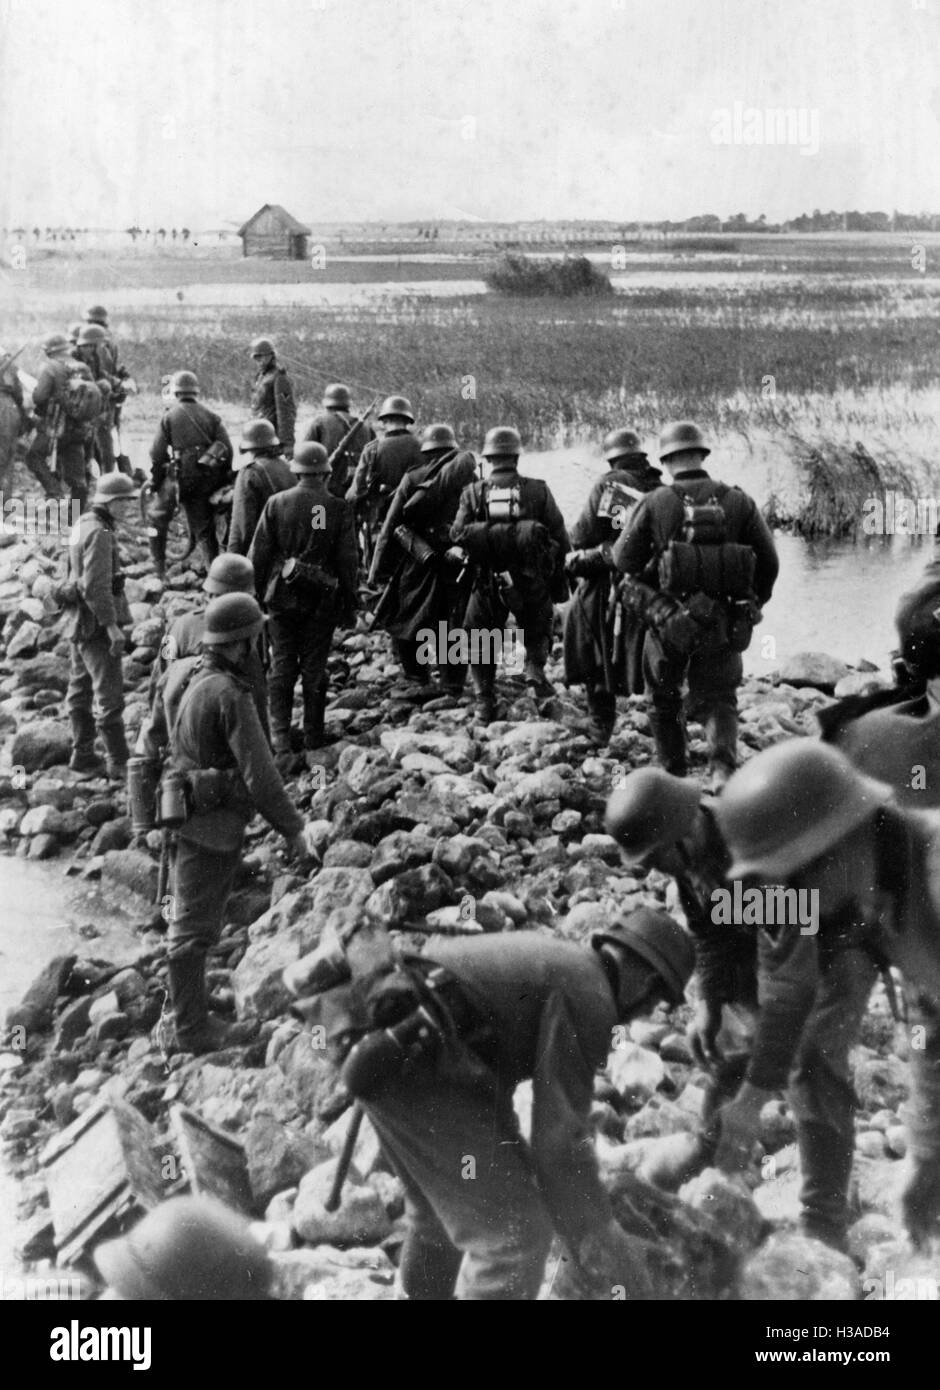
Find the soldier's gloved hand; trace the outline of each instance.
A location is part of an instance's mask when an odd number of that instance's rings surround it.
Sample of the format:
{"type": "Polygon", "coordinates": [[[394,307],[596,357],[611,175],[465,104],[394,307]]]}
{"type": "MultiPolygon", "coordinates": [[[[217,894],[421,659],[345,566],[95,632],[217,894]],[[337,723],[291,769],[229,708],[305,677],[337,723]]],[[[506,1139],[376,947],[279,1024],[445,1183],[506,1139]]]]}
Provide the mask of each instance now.
{"type": "Polygon", "coordinates": [[[936,1234],[936,1224],[940,1211],[940,1166],[935,1160],[923,1159],[913,1159],[911,1172],[902,1195],[902,1207],[904,1222],[913,1244],[917,1247],[924,1247],[931,1234],[936,1234]]]}
{"type": "Polygon", "coordinates": [[[301,864],[314,859],[319,859],[319,854],[313,826],[307,823],[297,835],[287,841],[287,856],[290,861],[296,861],[301,864]]]}
{"type": "Polygon", "coordinates": [[[459,546],[452,546],[446,550],[444,557],[445,561],[456,566],[462,566],[466,559],[466,552],[459,546]]]}
{"type": "Polygon", "coordinates": [[[718,1111],[717,1119],[720,1126],[719,1141],[714,1165],[726,1173],[744,1172],[752,1158],[755,1146],[759,1137],[761,1108],[766,1101],[772,1098],[773,1093],[756,1088],[745,1082],[736,1097],[718,1111]]]}
{"type": "Polygon", "coordinates": [[[613,1290],[622,1288],[627,1300],[653,1298],[653,1289],[643,1254],[648,1248],[647,1242],[627,1234],[616,1220],[612,1219],[607,1225],[585,1237],[578,1248],[577,1257],[581,1278],[593,1295],[614,1297],[613,1290]]]}
{"type": "Polygon", "coordinates": [[[572,550],[567,553],[564,558],[564,564],[565,570],[569,575],[578,576],[581,572],[581,566],[584,555],[584,550],[572,550]]]}
{"type": "Polygon", "coordinates": [[[110,624],[106,629],[109,640],[109,652],[112,657],[120,656],[123,652],[125,645],[125,639],[122,629],[116,624],[110,624]]]}
{"type": "Polygon", "coordinates": [[[687,1028],[687,1036],[693,1056],[698,1064],[706,1068],[722,1060],[722,1054],[715,1041],[722,1024],[722,1013],[721,1006],[703,1000],[699,1005],[687,1028]]]}

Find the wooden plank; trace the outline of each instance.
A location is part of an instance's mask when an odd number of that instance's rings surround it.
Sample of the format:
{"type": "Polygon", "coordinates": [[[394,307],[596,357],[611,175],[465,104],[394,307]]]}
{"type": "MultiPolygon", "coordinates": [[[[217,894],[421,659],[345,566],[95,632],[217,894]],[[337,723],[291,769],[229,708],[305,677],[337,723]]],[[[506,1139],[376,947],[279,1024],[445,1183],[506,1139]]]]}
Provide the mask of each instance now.
{"type": "Polygon", "coordinates": [[[181,1105],[174,1105],[170,1111],[171,1124],[192,1194],[215,1197],[229,1207],[253,1215],[253,1202],[244,1147],[231,1136],[211,1125],[195,1112],[181,1105]]]}

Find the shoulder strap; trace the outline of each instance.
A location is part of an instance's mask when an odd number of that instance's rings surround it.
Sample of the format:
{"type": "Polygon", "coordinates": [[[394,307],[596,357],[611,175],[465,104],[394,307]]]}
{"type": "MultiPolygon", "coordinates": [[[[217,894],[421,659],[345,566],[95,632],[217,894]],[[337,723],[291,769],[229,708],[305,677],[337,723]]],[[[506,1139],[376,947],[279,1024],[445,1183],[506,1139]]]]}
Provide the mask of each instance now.
{"type": "Polygon", "coordinates": [[[174,738],[188,697],[197,683],[196,678],[201,675],[206,676],[217,673],[215,668],[208,668],[203,666],[199,658],[197,660],[182,686],[176,713],[169,731],[169,738],[171,742],[174,738]]]}
{"type": "Polygon", "coordinates": [[[177,404],[184,409],[184,412],[192,422],[208,444],[211,444],[215,442],[198,420],[193,415],[190,411],[185,409],[187,402],[180,400],[177,404]]]}
{"type": "Polygon", "coordinates": [[[267,470],[261,461],[254,459],[248,466],[256,469],[257,474],[263,483],[266,490],[266,496],[265,500],[274,494],[275,490],[274,484],[267,470]]]}

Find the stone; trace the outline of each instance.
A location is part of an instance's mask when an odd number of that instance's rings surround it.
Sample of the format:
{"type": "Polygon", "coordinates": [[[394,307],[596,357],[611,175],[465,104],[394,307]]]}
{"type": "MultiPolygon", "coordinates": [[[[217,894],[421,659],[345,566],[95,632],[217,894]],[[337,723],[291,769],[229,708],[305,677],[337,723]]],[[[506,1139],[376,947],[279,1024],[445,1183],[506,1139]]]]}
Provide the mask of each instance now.
{"type": "Polygon", "coordinates": [[[895,1111],[908,1097],[910,1090],[907,1066],[896,1057],[889,1055],[884,1057],[855,1055],[853,1072],[854,1087],[861,1106],[870,1112],[885,1108],[895,1111]]]}
{"type": "Polygon", "coordinates": [[[52,958],[36,977],[23,996],[19,1004],[9,1009],[5,1019],[7,1028],[22,1026],[28,1033],[46,1031],[51,1027],[55,1005],[65,983],[77,959],[76,955],[63,955],[52,958]]]}
{"type": "Polygon", "coordinates": [[[324,1203],[331,1189],[337,1165],[335,1160],[330,1160],[309,1171],[300,1183],[292,1217],[293,1228],[300,1239],[310,1244],[377,1245],[391,1233],[391,1224],[381,1200],[374,1188],[357,1180],[352,1171],[348,1174],[340,1208],[335,1212],[326,1211],[324,1203]]]}
{"type": "Polygon", "coordinates": [[[7,645],[6,654],[8,659],[14,659],[18,657],[32,655],[36,652],[38,643],[42,632],[40,625],[36,621],[25,620],[7,645]]]}
{"type": "Polygon", "coordinates": [[[47,833],[43,833],[30,838],[27,858],[35,860],[41,860],[54,857],[58,853],[59,841],[57,836],[47,833]]]}
{"type": "Polygon", "coordinates": [[[63,823],[62,813],[50,805],[38,805],[27,811],[20,824],[20,835],[24,837],[35,835],[47,835],[54,836],[61,830],[63,823]]]}
{"type": "Polygon", "coordinates": [[[689,1065],[693,1063],[691,1048],[684,1034],[672,1032],[662,1039],[659,1048],[659,1053],[664,1061],[689,1065]]]}
{"type": "Polygon", "coordinates": [[[91,845],[91,854],[96,855],[106,855],[110,852],[125,850],[130,843],[131,839],[131,827],[129,818],[125,816],[119,816],[108,820],[99,826],[91,845]]]}
{"type": "Polygon", "coordinates": [[[27,793],[27,802],[30,807],[50,806],[60,811],[65,811],[73,805],[77,794],[75,785],[50,777],[35,777],[27,793]]]}
{"type": "Polygon", "coordinates": [[[39,655],[25,662],[18,663],[15,680],[18,688],[28,690],[55,689],[61,694],[65,694],[69,681],[69,662],[63,658],[47,652],[39,655]]]}
{"type": "Polygon", "coordinates": [[[473,862],[479,855],[487,852],[488,846],[484,840],[464,834],[459,834],[437,841],[433,848],[433,862],[443,869],[451,878],[460,878],[468,872],[473,862]]]}
{"type": "Polygon", "coordinates": [[[774,684],[786,684],[796,688],[811,686],[831,694],[838,682],[851,672],[847,664],[824,653],[816,652],[800,652],[785,660],[779,669],[773,673],[774,684]]]}
{"type": "Polygon", "coordinates": [[[110,988],[106,993],[99,995],[93,1001],[89,1013],[89,1019],[92,1025],[108,1015],[119,1011],[120,1005],[117,993],[110,988]]]}
{"type": "MultiPolygon", "coordinates": [[[[368,1117],[363,1117],[357,1137],[353,1155],[353,1164],[357,1172],[364,1178],[372,1174],[379,1166],[382,1160],[380,1141],[368,1117]]],[[[342,1151],[355,1113],[351,1106],[346,1112],[330,1125],[323,1135],[323,1139],[333,1154],[338,1158],[342,1151]]]]}
{"type": "Polygon", "coordinates": [[[334,1090],[336,1083],[336,1071],[327,1054],[325,1046],[317,1046],[317,1039],[306,1029],[288,1042],[279,1053],[276,1062],[284,1078],[287,1089],[302,1114],[309,1117],[315,1114],[321,1104],[334,1090]]]}
{"type": "Polygon", "coordinates": [[[120,812],[115,802],[107,798],[94,798],[86,806],[84,812],[85,818],[90,825],[98,827],[109,821],[113,820],[119,816],[120,812]]]}
{"type": "Polygon", "coordinates": [[[429,862],[435,849],[434,840],[415,832],[394,831],[379,842],[372,855],[370,870],[374,883],[378,886],[402,872],[429,862]]]}
{"type": "Polygon", "coordinates": [[[68,1050],[86,1033],[90,1025],[89,1016],[93,998],[86,995],[67,1005],[59,1015],[56,1024],[54,1038],[54,1047],[56,1051],[68,1050]]]}
{"type": "Polygon", "coordinates": [[[103,854],[101,868],[102,878],[143,899],[150,905],[154,902],[158,876],[158,863],[142,851],[127,848],[111,850],[103,854]]]}
{"type": "Polygon", "coordinates": [[[258,1208],[264,1208],[276,1194],[289,1187],[295,1186],[314,1164],[318,1156],[317,1146],[309,1136],[295,1132],[268,1115],[256,1113],[242,1139],[245,1147],[252,1193],[258,1208]]]}
{"type": "Polygon", "coordinates": [[[679,1132],[674,1134],[635,1139],[611,1148],[598,1146],[598,1156],[602,1177],[625,1170],[634,1172],[645,1181],[673,1192],[692,1175],[702,1158],[702,1140],[691,1132],[679,1132]]]}
{"type": "Polygon", "coordinates": [[[328,846],[323,856],[323,868],[340,867],[364,868],[369,866],[372,860],[373,852],[372,847],[361,841],[349,839],[341,839],[328,846]]]}
{"type": "Polygon", "coordinates": [[[899,1234],[896,1222],[882,1214],[870,1213],[862,1217],[851,1226],[848,1233],[849,1253],[855,1258],[861,1261],[863,1267],[868,1267],[871,1254],[880,1247],[894,1244],[898,1239],[899,1234]]]}
{"type": "Polygon", "coordinates": [[[274,1294],[278,1299],[293,1301],[394,1301],[395,1267],[383,1249],[340,1250],[330,1245],[321,1245],[314,1249],[305,1248],[283,1252],[272,1252],[270,1257],[274,1272],[274,1294]]]}
{"type": "Polygon", "coordinates": [[[455,895],[452,881],[436,864],[427,863],[418,868],[407,871],[385,882],[371,894],[365,905],[366,912],[382,921],[388,929],[402,928],[408,922],[423,918],[425,914],[453,901],[455,895]]]}
{"type": "Polygon", "coordinates": [[[568,789],[568,781],[557,769],[549,767],[520,777],[511,785],[511,795],[518,804],[530,807],[540,802],[562,797],[568,789]]]}
{"type": "Polygon", "coordinates": [[[859,1280],[855,1265],[849,1256],[839,1253],[821,1242],[797,1233],[775,1233],[743,1266],[739,1281],[739,1297],[744,1301],[854,1301],[860,1297],[859,1280]]]}
{"type": "Polygon", "coordinates": [[[891,677],[877,670],[873,671],[866,671],[858,670],[847,674],[839,679],[834,688],[833,694],[836,699],[842,699],[849,696],[866,695],[877,691],[891,688],[893,684],[891,677]]]}
{"type": "Polygon", "coordinates": [[[733,1241],[739,1252],[757,1245],[764,1227],[764,1220],[742,1178],[730,1176],[715,1168],[707,1168],[682,1186],[679,1192],[680,1200],[716,1221],[724,1234],[733,1241]]]}
{"type": "Polygon", "coordinates": [[[649,1099],[663,1082],[666,1075],[665,1065],[657,1053],[632,1043],[615,1046],[608,1057],[607,1070],[611,1083],[623,1100],[629,1104],[635,1105],[649,1099]]]}
{"type": "Polygon", "coordinates": [[[793,1142],[796,1132],[795,1120],[784,1101],[772,1100],[763,1105],[760,1114],[760,1140],[768,1152],[773,1152],[793,1142]]]}
{"type": "Polygon", "coordinates": [[[886,1152],[884,1136],[880,1131],[872,1130],[860,1130],[855,1137],[855,1146],[856,1152],[871,1158],[882,1158],[886,1152]]]}
{"type": "Polygon", "coordinates": [[[892,1125],[885,1133],[885,1146],[891,1157],[902,1158],[906,1155],[908,1144],[907,1131],[905,1125],[892,1125]]]}
{"type": "Polygon", "coordinates": [[[127,1036],[131,1029],[131,1020],[126,1014],[120,1011],[115,1011],[102,1016],[95,1021],[92,1026],[92,1036],[95,1042],[102,1043],[112,1040],[119,1040],[127,1036]]]}

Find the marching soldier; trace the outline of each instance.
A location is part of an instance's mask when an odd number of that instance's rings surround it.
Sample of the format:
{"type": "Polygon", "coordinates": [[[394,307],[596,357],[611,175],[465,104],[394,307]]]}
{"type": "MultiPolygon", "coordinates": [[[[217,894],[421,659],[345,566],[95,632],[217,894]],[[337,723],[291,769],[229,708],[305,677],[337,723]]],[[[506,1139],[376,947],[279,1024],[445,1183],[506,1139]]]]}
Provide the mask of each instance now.
{"type": "Polygon", "coordinates": [[[572,550],[566,557],[566,571],[581,580],[566,614],[564,632],[565,678],[568,685],[584,683],[594,734],[600,742],[607,743],[614,730],[617,694],[643,693],[641,662],[643,628],[636,620],[625,623],[614,581],[619,578],[612,558],[613,546],[640,498],[661,484],[662,473],[650,465],[646,454],[641,451],[639,436],[629,429],[617,429],[604,439],[604,452],[610,466],[608,473],[593,485],[585,506],[571,531],[572,550]]]}
{"type": "Polygon", "coordinates": [[[737,764],[737,690],[743,675],[742,659],[763,605],[770,599],[779,566],[773,538],[754,501],[741,490],[711,478],[701,465],[710,452],[698,427],[688,421],[667,425],[660,439],[660,458],[671,474],[671,484],[654,490],[637,505],[627,530],[613,548],[614,563],[650,595],[648,627],[643,649],[643,672],[651,703],[649,715],[660,764],[678,777],[687,774],[686,734],[682,714],[682,687],[688,681],[688,714],[702,716],[709,750],[709,767],[716,784],[725,781],[737,764]]]}
{"type": "Polygon", "coordinates": [[[99,323],[89,323],[81,326],[74,351],[75,358],[87,366],[102,395],[102,411],[93,424],[93,431],[89,446],[91,455],[97,460],[102,473],[114,472],[115,464],[112,431],[114,420],[114,395],[121,387],[121,379],[113,372],[113,362],[106,331],[99,323]]]}
{"type": "Polygon", "coordinates": [[[264,625],[264,617],[253,596],[237,593],[219,596],[209,606],[202,638],[204,657],[190,670],[181,662],[170,672],[165,697],[170,735],[170,765],[188,784],[190,813],[179,829],[172,887],[173,911],[168,934],[167,968],[178,1050],[201,1054],[250,1040],[257,1028],[252,1024],[226,1024],[209,1012],[205,973],[207,952],[220,939],[226,907],[242,859],[245,827],[257,812],[288,840],[289,853],[304,858],[308,853],[304,821],[285,790],[260,723],[245,668],[264,625]]]}
{"type": "Polygon", "coordinates": [[[614,1027],[651,1010],[661,1000],[680,1003],[692,966],[692,945],[677,924],[663,913],[642,909],[593,937],[590,948],[527,931],[432,943],[421,956],[405,956],[394,977],[395,1027],[384,1031],[360,1005],[356,1018],[337,989],[328,1035],[345,1057],[341,1075],[347,1090],[361,1103],[405,1189],[407,1231],[397,1274],[400,1297],[417,1301],[464,1300],[535,1300],[550,1245],[556,1232],[591,1290],[621,1283],[630,1297],[652,1297],[643,1244],[618,1226],[598,1171],[589,1117],[596,1070],[607,1061],[614,1027]],[[533,1082],[531,1141],[523,1142],[513,1108],[513,1090],[525,1078],[533,1082]],[[403,1040],[399,1050],[387,1047],[389,1033],[403,1040]]]}
{"type": "Polygon", "coordinates": [[[789,1082],[801,1156],[803,1225],[807,1233],[845,1250],[854,1141],[854,1097],[849,1060],[878,970],[894,964],[904,976],[909,1025],[920,1032],[922,1045],[911,1049],[912,1099],[907,1116],[911,1170],[903,1198],[905,1224],[918,1245],[936,1231],[940,1205],[940,873],[940,813],[898,807],[891,788],[859,773],[837,750],[804,737],[776,745],[755,756],[732,777],[714,806],[719,827],[733,857],[728,879],[779,885],[818,896],[820,931],[811,935],[786,922],[771,939],[762,931],[759,946],[761,1012],[745,1085],[721,1113],[721,1141],[716,1162],[731,1172],[744,1167],[751,1157],[762,1105],[789,1082]]]}
{"type": "MultiPolygon", "coordinates": [[[[423,687],[431,681],[427,666],[418,662],[419,631],[429,629],[437,636],[442,622],[450,633],[460,635],[468,595],[467,564],[448,556],[450,548],[450,527],[455,519],[461,494],[477,473],[474,455],[459,449],[451,426],[439,423],[428,426],[423,433],[416,462],[408,467],[396,490],[377,541],[368,583],[386,586],[375,610],[375,622],[389,633],[405,676],[423,687]]],[[[454,664],[438,649],[438,672],[442,685],[450,694],[461,694],[466,680],[466,663],[454,664]]]]}
{"type": "MultiPolygon", "coordinates": [[[[517,469],[522,440],[514,428],[496,427],[487,434],[482,451],[492,470],[488,481],[471,483],[461,496],[457,516],[450,532],[460,558],[467,553],[476,570],[466,616],[467,630],[503,631],[511,611],[525,644],[524,677],[540,697],[554,693],[543,671],[550,652],[554,601],[562,601],[569,596],[563,561],[570,547],[565,525],[554,498],[543,480],[521,476],[517,469]]],[[[487,649],[488,660],[482,660],[471,639],[470,672],[477,698],[476,715],[481,723],[490,723],[496,718],[495,669],[492,653],[487,649]]]]}
{"type": "Polygon", "coordinates": [[[284,367],[278,363],[273,343],[267,338],[256,338],[250,345],[250,354],[256,366],[257,371],[251,394],[250,409],[253,416],[268,422],[286,454],[293,454],[295,434],[296,408],[291,382],[284,367]]]}
{"type": "Polygon", "coordinates": [[[81,516],[70,537],[69,578],[62,597],[73,611],[70,629],[70,677],[66,700],[72,730],[72,751],[69,767],[80,774],[105,772],[111,780],[124,781],[128,754],[123,718],[124,700],[122,657],[124,646],[123,628],[131,626],[130,612],[124,593],[125,578],[115,532],[115,517],[123,517],[139,495],[131,480],[115,472],[99,479],[90,510],[81,516]],[[96,728],[106,748],[106,767],[95,753],[96,728]]]}
{"type": "Polygon", "coordinates": [[[38,420],[36,433],[28,448],[25,463],[49,497],[62,496],[58,480],[49,467],[49,457],[55,452],[57,470],[72,499],[77,501],[83,511],[87,500],[87,480],[85,446],[92,430],[92,422],[100,411],[101,398],[88,369],[71,355],[71,346],[65,335],[55,334],[45,339],[43,347],[47,360],[42,366],[37,384],[33,391],[33,408],[38,420]],[[79,380],[86,382],[92,389],[72,387],[79,380]]]}
{"type": "Polygon", "coordinates": [[[210,498],[215,491],[230,482],[231,442],[219,416],[197,402],[198,382],[193,372],[181,371],[175,374],[172,385],[176,403],[168,409],[161,421],[151,448],[152,480],[156,503],[149,532],[151,548],[159,577],[163,575],[166,558],[166,538],[172,516],[171,507],[159,508],[159,503],[172,483],[170,475],[171,463],[178,469],[179,498],[185,512],[192,548],[201,545],[206,570],[220,550],[210,498]]]}
{"type": "Polygon", "coordinates": [[[362,451],[375,436],[374,431],[368,423],[351,413],[351,398],[349,388],[339,382],[327,386],[322,401],[323,409],[315,416],[304,437],[305,441],[321,443],[330,459],[356,422],[358,426],[341,453],[332,463],[332,475],[329,482],[329,490],[336,497],[345,498],[351,476],[355,473],[362,451]]]}
{"type": "Polygon", "coordinates": [[[101,305],[92,305],[85,312],[85,324],[101,326],[106,335],[106,348],[110,363],[108,370],[110,375],[117,378],[117,384],[112,391],[112,424],[119,429],[122,406],[126,396],[125,382],[129,379],[130,374],[127,369],[120,361],[119,348],[109,325],[107,308],[101,305]]]}
{"type": "Polygon", "coordinates": [[[325,713],[327,693],[327,663],[335,626],[349,624],[357,606],[358,559],[352,510],[346,501],[331,494],[327,486],[330,470],[325,447],[307,442],[297,447],[290,469],[299,481],[290,490],[275,494],[266,502],[248,554],[255,568],[257,592],[270,613],[271,670],[269,682],[273,747],[283,765],[291,755],[291,724],[294,690],[299,674],[303,692],[303,730],[306,750],[313,751],[325,742],[325,713]]]}
{"type": "Polygon", "coordinates": [[[282,453],[279,439],[268,419],[257,419],[244,427],[239,447],[240,462],[232,464],[236,473],[227,551],[247,556],[261,513],[268,498],[277,492],[285,491],[294,485],[294,478],[282,453]]]}
{"type": "Polygon", "coordinates": [[[346,497],[354,507],[365,538],[363,549],[366,570],[371,566],[375,542],[399,483],[408,471],[424,463],[419,443],[410,430],[415,418],[409,401],[404,396],[389,396],[381,406],[378,417],[385,427],[383,438],[370,440],[363,449],[346,497]]]}

